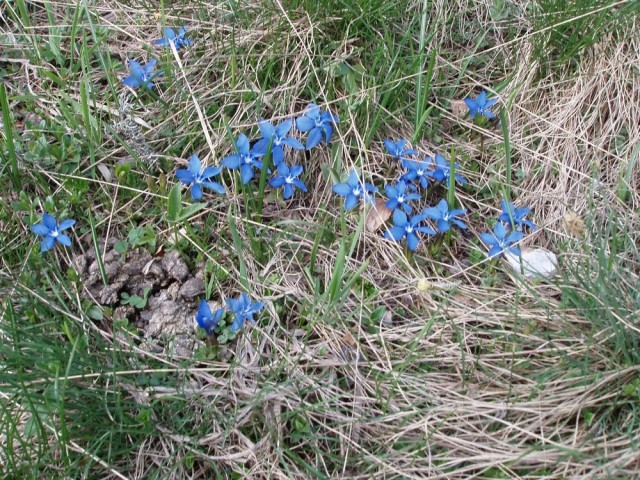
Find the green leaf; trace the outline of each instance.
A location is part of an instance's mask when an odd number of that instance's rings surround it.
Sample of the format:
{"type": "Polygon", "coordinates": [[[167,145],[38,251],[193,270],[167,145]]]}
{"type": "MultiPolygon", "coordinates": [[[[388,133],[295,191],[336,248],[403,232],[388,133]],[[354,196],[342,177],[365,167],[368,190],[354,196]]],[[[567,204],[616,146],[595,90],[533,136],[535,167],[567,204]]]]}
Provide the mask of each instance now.
{"type": "Polygon", "coordinates": [[[92,319],[95,320],[99,321],[103,319],[103,309],[96,305],[92,305],[88,310],[87,312],[87,316],[92,319]]]}
{"type": "Polygon", "coordinates": [[[167,215],[167,220],[170,222],[177,222],[179,218],[182,211],[181,189],[181,185],[178,183],[170,190],[168,198],[167,215]]]}
{"type": "Polygon", "coordinates": [[[205,207],[207,205],[204,203],[194,203],[187,206],[178,217],[176,220],[178,222],[182,222],[186,220],[205,207]]]}

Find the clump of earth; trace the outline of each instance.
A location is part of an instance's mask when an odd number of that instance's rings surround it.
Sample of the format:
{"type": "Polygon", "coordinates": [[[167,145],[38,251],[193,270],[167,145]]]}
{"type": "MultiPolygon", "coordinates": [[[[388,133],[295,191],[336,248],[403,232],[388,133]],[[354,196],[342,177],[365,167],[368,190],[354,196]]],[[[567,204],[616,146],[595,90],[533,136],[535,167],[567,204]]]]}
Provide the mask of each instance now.
{"type": "MultiPolygon", "coordinates": [[[[144,348],[176,356],[190,356],[198,342],[195,330],[194,316],[196,311],[198,298],[202,297],[205,291],[202,267],[192,272],[177,251],[170,251],[161,256],[151,255],[147,250],[140,248],[129,249],[124,255],[114,249],[115,239],[110,238],[106,243],[106,251],[102,258],[107,281],[107,286],[103,281],[95,251],[92,247],[84,253],[74,257],[73,266],[81,277],[83,286],[82,296],[95,303],[112,309],[114,320],[127,320],[139,329],[145,341],[144,348]],[[125,303],[127,296],[145,297],[147,291],[147,303],[138,308],[125,303]]],[[[104,252],[105,240],[101,238],[98,243],[100,252],[104,252]]]]}

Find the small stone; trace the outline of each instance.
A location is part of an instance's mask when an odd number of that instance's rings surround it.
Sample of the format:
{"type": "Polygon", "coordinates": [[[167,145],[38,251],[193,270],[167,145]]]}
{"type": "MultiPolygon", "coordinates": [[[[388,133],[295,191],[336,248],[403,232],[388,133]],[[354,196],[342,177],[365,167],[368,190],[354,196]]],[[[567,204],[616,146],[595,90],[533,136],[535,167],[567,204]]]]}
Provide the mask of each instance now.
{"type": "Polygon", "coordinates": [[[167,275],[180,282],[184,281],[189,274],[189,270],[186,264],[182,259],[178,251],[172,250],[163,257],[161,262],[162,268],[167,275]]]}
{"type": "Polygon", "coordinates": [[[205,286],[204,281],[200,278],[189,278],[181,287],[179,292],[179,296],[185,300],[189,300],[195,297],[202,295],[205,291],[205,286]]]}
{"type": "Polygon", "coordinates": [[[552,252],[542,248],[537,248],[521,247],[521,257],[513,254],[509,251],[505,252],[505,257],[513,269],[517,273],[521,273],[521,268],[524,275],[527,279],[543,278],[547,279],[553,277],[557,272],[558,263],[556,255],[552,252]]]}

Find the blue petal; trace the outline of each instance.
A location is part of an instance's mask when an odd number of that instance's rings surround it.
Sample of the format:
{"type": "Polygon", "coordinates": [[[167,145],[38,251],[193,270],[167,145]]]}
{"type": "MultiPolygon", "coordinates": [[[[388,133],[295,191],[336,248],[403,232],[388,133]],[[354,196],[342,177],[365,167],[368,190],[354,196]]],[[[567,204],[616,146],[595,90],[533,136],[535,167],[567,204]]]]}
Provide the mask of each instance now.
{"type": "Polygon", "coordinates": [[[269,180],[269,185],[273,187],[274,188],[280,188],[285,184],[285,180],[283,176],[278,176],[269,180]]]}
{"type": "Polygon", "coordinates": [[[306,132],[310,130],[315,127],[315,123],[312,119],[307,116],[302,116],[296,120],[296,127],[298,130],[302,132],[306,132]]]}
{"type": "Polygon", "coordinates": [[[194,177],[196,177],[200,174],[201,170],[201,163],[197,155],[194,154],[189,158],[188,169],[194,177]]]}
{"type": "Polygon", "coordinates": [[[31,231],[37,235],[40,236],[44,236],[48,235],[52,232],[51,231],[48,227],[41,223],[37,224],[35,224],[31,226],[31,231]]]}
{"type": "Polygon", "coordinates": [[[210,189],[219,194],[223,195],[227,194],[224,188],[220,183],[216,182],[203,181],[201,184],[202,186],[210,189]]]}
{"type": "Polygon", "coordinates": [[[167,47],[169,46],[169,42],[167,39],[163,38],[159,39],[154,41],[154,45],[163,47],[167,47]]]}
{"type": "Polygon", "coordinates": [[[243,327],[244,321],[243,317],[239,315],[235,315],[230,329],[232,333],[233,332],[237,332],[243,327]]]}
{"type": "Polygon", "coordinates": [[[294,192],[293,188],[291,184],[286,184],[284,185],[283,194],[283,199],[287,200],[288,199],[292,197],[294,192]]]}
{"type": "Polygon", "coordinates": [[[492,233],[481,233],[479,236],[482,241],[487,245],[491,246],[493,245],[497,245],[499,242],[496,238],[492,233]]]}
{"type": "Polygon", "coordinates": [[[69,236],[64,234],[59,234],[55,239],[57,242],[67,247],[70,246],[71,246],[71,240],[69,236]]]}
{"type": "Polygon", "coordinates": [[[442,218],[442,213],[438,208],[434,207],[430,207],[423,210],[423,214],[427,217],[434,220],[438,220],[442,218]]]}
{"type": "Polygon", "coordinates": [[[233,154],[224,158],[221,162],[221,164],[227,168],[232,169],[237,169],[240,167],[241,161],[241,156],[238,154],[233,154]]]}
{"type": "Polygon", "coordinates": [[[214,176],[216,176],[220,174],[223,168],[216,166],[217,167],[211,166],[205,168],[200,176],[201,179],[208,179],[214,176]]]}
{"type": "Polygon", "coordinates": [[[407,216],[402,210],[396,209],[393,213],[393,223],[398,226],[402,226],[403,227],[408,223],[407,216]]]}
{"type": "Polygon", "coordinates": [[[451,221],[461,229],[464,230],[468,229],[467,228],[466,224],[459,220],[455,219],[451,219],[451,221]]]}
{"type": "Polygon", "coordinates": [[[188,170],[182,169],[180,169],[176,171],[176,176],[180,182],[185,183],[183,184],[189,185],[195,181],[195,179],[192,173],[188,170]]]}
{"type": "Polygon", "coordinates": [[[122,83],[127,86],[134,88],[136,88],[140,87],[141,83],[140,82],[137,78],[132,75],[122,79],[122,83]]]}
{"type": "Polygon", "coordinates": [[[145,72],[144,69],[141,64],[134,60],[130,60],[129,63],[129,69],[132,75],[137,77],[139,78],[143,76],[145,72]]]}
{"type": "Polygon", "coordinates": [[[496,224],[494,228],[494,233],[497,238],[501,240],[505,238],[507,232],[505,227],[502,223],[498,222],[496,224]]]}
{"type": "Polygon", "coordinates": [[[354,208],[358,203],[358,197],[352,194],[349,194],[346,199],[345,204],[345,210],[350,210],[354,208]]]}
{"type": "Polygon", "coordinates": [[[431,228],[426,226],[421,226],[423,227],[418,227],[414,228],[414,231],[420,232],[429,235],[435,235],[438,233],[431,228]]]}
{"type": "Polygon", "coordinates": [[[293,181],[293,185],[294,185],[299,189],[304,192],[307,192],[307,188],[303,181],[302,181],[298,179],[294,179],[293,181]]]}
{"type": "Polygon", "coordinates": [[[157,62],[157,59],[151,59],[146,63],[144,67],[144,71],[148,74],[150,74],[153,70],[157,62]]]}
{"type": "Polygon", "coordinates": [[[322,138],[322,132],[320,128],[316,127],[310,131],[310,132],[306,142],[306,146],[307,150],[309,150],[313,148],[319,144],[321,142],[322,138]]]}
{"type": "Polygon", "coordinates": [[[488,257],[492,257],[497,256],[501,254],[503,250],[501,246],[496,245],[491,248],[488,253],[488,257]]]}
{"type": "Polygon", "coordinates": [[[387,232],[385,232],[385,237],[393,240],[398,241],[402,240],[402,238],[404,238],[406,232],[404,228],[405,227],[397,226],[393,226],[389,228],[387,232]]]}
{"type": "Polygon", "coordinates": [[[437,221],[437,227],[440,232],[444,232],[450,230],[450,224],[448,221],[441,219],[437,221]]]}
{"type": "Polygon", "coordinates": [[[281,146],[277,145],[272,148],[272,152],[271,152],[274,165],[277,166],[284,161],[284,152],[281,146]]]}
{"type": "Polygon", "coordinates": [[[275,129],[271,123],[265,120],[261,120],[259,123],[259,129],[263,138],[267,140],[266,145],[264,145],[264,150],[268,146],[268,142],[273,136],[275,132],[275,129]]]}
{"type": "Polygon", "coordinates": [[[58,225],[58,231],[62,231],[72,227],[76,222],[76,220],[72,219],[67,219],[63,221],[58,225]]]}
{"type": "Polygon", "coordinates": [[[248,164],[243,164],[241,168],[241,180],[242,184],[246,185],[247,184],[251,181],[254,175],[254,172],[252,166],[248,164]]]}
{"type": "Polygon", "coordinates": [[[41,252],[45,252],[53,248],[55,244],[55,239],[51,236],[45,236],[43,240],[41,242],[41,252]]]}
{"type": "Polygon", "coordinates": [[[301,149],[299,150],[305,149],[304,145],[298,140],[292,137],[282,138],[281,144],[297,149],[301,149]]]}
{"type": "Polygon", "coordinates": [[[393,210],[397,208],[399,204],[396,198],[391,198],[385,203],[385,207],[390,210],[393,210]]]}
{"type": "Polygon", "coordinates": [[[395,156],[396,150],[396,143],[393,141],[389,139],[384,139],[384,144],[386,149],[390,154],[395,156]]]}
{"type": "Polygon", "coordinates": [[[164,31],[164,38],[166,38],[168,40],[174,40],[176,36],[175,32],[172,28],[168,27],[166,27],[164,31]]]}
{"type": "Polygon", "coordinates": [[[53,216],[47,213],[44,213],[42,219],[42,223],[51,231],[55,230],[58,227],[57,222],[53,216]]]}
{"type": "Polygon", "coordinates": [[[208,331],[208,324],[209,326],[208,320],[212,318],[212,312],[206,300],[202,299],[199,304],[196,316],[196,320],[199,326],[204,329],[208,331]]]}
{"type": "Polygon", "coordinates": [[[359,178],[358,175],[355,170],[352,169],[349,174],[348,178],[347,183],[353,187],[359,186],[360,184],[359,178]]]}
{"type": "Polygon", "coordinates": [[[293,124],[293,123],[292,119],[287,119],[280,123],[275,129],[275,133],[276,133],[278,137],[283,137],[290,131],[293,124]]]}
{"type": "Polygon", "coordinates": [[[196,201],[200,200],[203,194],[200,184],[196,183],[194,183],[191,189],[191,196],[194,201],[196,201]]]}
{"type": "Polygon", "coordinates": [[[242,133],[238,136],[238,138],[236,144],[237,151],[242,154],[246,154],[245,155],[249,154],[250,148],[250,144],[248,139],[246,135],[242,133]]]}
{"type": "Polygon", "coordinates": [[[345,197],[351,194],[352,190],[352,188],[350,184],[346,183],[340,183],[339,184],[335,184],[332,188],[335,193],[341,196],[345,197]]]}
{"type": "Polygon", "coordinates": [[[486,99],[487,95],[486,91],[481,91],[479,95],[476,97],[476,101],[478,105],[480,105],[484,106],[486,103],[486,99]]]}
{"type": "Polygon", "coordinates": [[[300,165],[294,165],[296,166],[292,166],[290,170],[290,175],[293,177],[297,177],[302,174],[303,170],[303,167],[300,165]]]}
{"type": "Polygon", "coordinates": [[[411,232],[412,233],[407,233],[407,242],[408,248],[412,251],[414,251],[417,247],[419,243],[419,239],[415,233],[411,232]]]}
{"type": "Polygon", "coordinates": [[[328,124],[324,124],[323,127],[323,128],[325,135],[327,145],[329,143],[334,131],[332,125],[328,124]]]}

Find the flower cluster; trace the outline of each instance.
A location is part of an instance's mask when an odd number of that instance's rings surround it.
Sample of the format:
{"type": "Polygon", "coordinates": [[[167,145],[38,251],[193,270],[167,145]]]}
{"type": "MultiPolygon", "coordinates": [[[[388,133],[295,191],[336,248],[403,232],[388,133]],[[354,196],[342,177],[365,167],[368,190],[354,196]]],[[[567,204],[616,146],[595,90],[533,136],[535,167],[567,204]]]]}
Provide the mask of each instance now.
{"type": "MultiPolygon", "coordinates": [[[[392,217],[393,224],[384,234],[385,238],[399,242],[405,239],[410,250],[415,250],[419,243],[419,234],[433,235],[450,230],[453,224],[462,230],[468,228],[458,217],[467,213],[464,209],[450,209],[446,200],[442,199],[435,207],[425,207],[421,213],[411,216],[414,209],[412,202],[420,201],[423,197],[419,190],[427,190],[433,181],[448,185],[450,174],[450,164],[437,152],[434,157],[421,160],[413,160],[408,157],[418,155],[417,150],[407,147],[407,139],[394,140],[386,139],[384,145],[388,153],[405,170],[395,183],[385,185],[384,189],[387,199],[384,206],[393,212],[392,217]],[[427,224],[429,220],[435,222],[434,226],[427,224]]],[[[377,193],[377,187],[361,181],[352,169],[347,182],[333,185],[333,192],[345,198],[345,210],[350,210],[355,207],[360,199],[371,200],[373,194],[377,193]]],[[[455,180],[462,185],[466,185],[466,180],[456,170],[460,167],[455,163],[455,180]]]]}
{"type": "Polygon", "coordinates": [[[525,227],[534,232],[538,228],[534,223],[525,218],[531,209],[527,207],[516,208],[513,203],[502,200],[501,204],[502,208],[502,212],[499,216],[493,232],[489,232],[480,234],[480,238],[489,248],[488,257],[497,257],[502,255],[506,251],[519,256],[521,252],[519,248],[514,245],[523,239],[525,235],[523,231],[525,227]]]}
{"type": "Polygon", "coordinates": [[[226,310],[222,307],[213,312],[205,299],[201,300],[195,317],[196,323],[209,335],[213,335],[221,332],[221,328],[224,323],[224,318],[227,313],[232,314],[232,322],[229,329],[231,333],[236,333],[244,326],[245,322],[255,323],[253,316],[261,311],[265,305],[262,302],[252,301],[247,294],[243,293],[236,299],[226,299],[226,310]]]}

